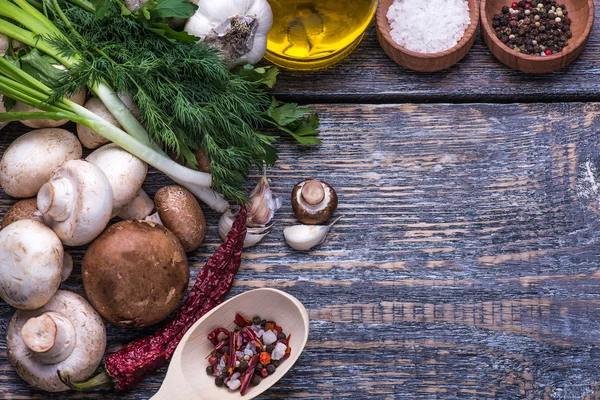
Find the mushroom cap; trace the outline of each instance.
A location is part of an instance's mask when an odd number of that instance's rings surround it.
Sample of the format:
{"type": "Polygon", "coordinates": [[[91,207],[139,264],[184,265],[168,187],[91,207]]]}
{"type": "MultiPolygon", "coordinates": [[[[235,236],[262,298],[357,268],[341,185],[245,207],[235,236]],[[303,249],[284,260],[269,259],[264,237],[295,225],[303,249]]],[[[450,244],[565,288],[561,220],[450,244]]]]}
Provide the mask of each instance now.
{"type": "Polygon", "coordinates": [[[7,340],[7,354],[10,362],[19,376],[33,386],[49,392],[57,392],[69,390],[60,380],[56,371],[67,372],[74,381],[82,381],[88,378],[97,368],[102,360],[106,346],[106,331],[103,321],[91,306],[80,295],[67,291],[59,290],[49,302],[41,308],[30,311],[18,310],[13,316],[8,327],[7,340]],[[37,317],[48,312],[55,312],[63,316],[71,322],[76,334],[76,342],[72,353],[64,360],[56,364],[45,364],[38,361],[22,340],[21,333],[22,328],[29,319],[37,317]]]}
{"type": "MultiPolygon", "coordinates": [[[[83,125],[78,124],[76,128],[78,137],[84,147],[91,149],[95,149],[110,142],[109,140],[98,134],[88,127],[83,125]]],[[[120,125],[101,100],[95,97],[93,97],[84,104],[84,108],[88,109],[109,123],[120,128],[120,125]]]]}
{"type": "Polygon", "coordinates": [[[0,185],[7,194],[14,197],[23,198],[35,196],[43,184],[49,180],[53,171],[67,161],[81,158],[82,154],[81,144],[73,134],[65,130],[56,128],[49,128],[31,131],[17,138],[8,148],[0,161],[0,185]]]}
{"type": "Polygon", "coordinates": [[[67,162],[53,172],[49,182],[43,186],[38,194],[37,202],[38,208],[44,215],[44,221],[58,236],[65,245],[77,246],[89,243],[101,233],[111,219],[113,198],[112,188],[108,179],[101,169],[86,161],[80,160],[72,160],[67,162]],[[66,205],[60,218],[53,216],[55,204],[66,205]],[[61,192],[58,183],[68,181],[68,188],[61,192]],[[56,188],[53,184],[57,184],[56,188]]]}
{"type": "Polygon", "coordinates": [[[162,224],[176,236],[183,246],[186,252],[191,252],[198,248],[202,243],[206,234],[206,220],[199,204],[191,192],[184,188],[176,185],[171,185],[159,189],[155,195],[154,199],[162,224]]]}
{"type": "Polygon", "coordinates": [[[308,179],[297,184],[294,188],[292,194],[292,206],[296,217],[301,223],[309,225],[316,225],[324,223],[331,217],[337,208],[338,204],[338,198],[336,192],[328,183],[312,179],[308,179]]]}
{"type": "MultiPolygon", "coordinates": [[[[64,125],[68,122],[68,119],[58,120],[59,121],[51,120],[25,120],[19,121],[24,125],[33,129],[51,128],[55,128],[64,125]]],[[[30,106],[20,102],[17,102],[11,111],[14,112],[43,112],[43,110],[36,108],[30,106]]],[[[69,101],[70,100],[79,105],[83,105],[87,96],[87,91],[84,87],[82,90],[69,97],[69,101]]]]}
{"type": "Polygon", "coordinates": [[[29,310],[39,308],[48,302],[59,288],[63,263],[64,254],[62,245],[56,234],[49,228],[40,222],[26,219],[12,223],[0,232],[0,296],[9,304],[15,308],[29,310]]]}
{"type": "Polygon", "coordinates": [[[4,229],[9,225],[19,220],[28,219],[34,220],[43,223],[43,216],[37,207],[37,198],[30,198],[23,200],[19,201],[16,203],[7,211],[2,220],[2,228],[4,229]]]}
{"type": "Polygon", "coordinates": [[[86,159],[88,161],[101,169],[108,179],[113,189],[113,215],[118,214],[122,208],[128,205],[136,196],[146,177],[148,168],[146,163],[116,145],[111,143],[101,147],[90,154],[86,159]]]}
{"type": "Polygon", "coordinates": [[[160,322],[179,306],[189,282],[190,273],[185,251],[175,236],[163,226],[145,221],[121,221],[109,227],[91,244],[84,257],[82,265],[82,276],[84,288],[89,301],[100,314],[112,324],[125,327],[144,327],[160,322]]]}

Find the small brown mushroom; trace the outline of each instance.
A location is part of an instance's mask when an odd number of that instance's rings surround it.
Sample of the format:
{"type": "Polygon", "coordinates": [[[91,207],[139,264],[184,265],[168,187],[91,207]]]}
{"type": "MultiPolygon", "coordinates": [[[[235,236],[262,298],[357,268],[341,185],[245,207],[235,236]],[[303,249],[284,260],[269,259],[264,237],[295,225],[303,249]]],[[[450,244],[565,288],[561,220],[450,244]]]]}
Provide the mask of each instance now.
{"type": "Polygon", "coordinates": [[[43,217],[42,213],[38,210],[37,205],[37,198],[30,198],[23,200],[19,201],[12,206],[6,213],[3,218],[2,223],[2,229],[6,228],[9,225],[19,220],[28,219],[34,220],[43,223],[43,217]]]}
{"type": "Polygon", "coordinates": [[[308,179],[297,184],[293,190],[292,195],[292,206],[296,217],[301,223],[309,225],[316,225],[324,223],[331,217],[337,208],[338,202],[338,198],[334,189],[328,183],[312,179],[308,179]]]}
{"type": "MultiPolygon", "coordinates": [[[[179,186],[173,185],[161,188],[156,194],[154,198],[160,223],[173,233],[179,240],[183,246],[186,252],[191,252],[198,248],[202,243],[206,234],[206,223],[204,215],[200,206],[191,192],[179,186]]],[[[156,215],[149,217],[150,221],[155,219],[156,215]]]]}
{"type": "Polygon", "coordinates": [[[100,315],[112,324],[124,327],[144,327],[160,322],[178,307],[188,286],[190,274],[186,254],[178,239],[163,226],[147,221],[121,221],[109,227],[91,244],[84,257],[82,264],[83,287],[90,302],[100,315]]]}

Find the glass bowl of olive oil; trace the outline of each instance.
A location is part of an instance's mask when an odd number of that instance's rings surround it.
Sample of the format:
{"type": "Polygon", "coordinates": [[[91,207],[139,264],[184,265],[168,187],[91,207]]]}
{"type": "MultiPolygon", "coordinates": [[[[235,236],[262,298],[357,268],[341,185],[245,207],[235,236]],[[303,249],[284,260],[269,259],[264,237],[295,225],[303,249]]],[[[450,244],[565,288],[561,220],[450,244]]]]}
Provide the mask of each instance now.
{"type": "Polygon", "coordinates": [[[377,0],[268,0],[273,11],[274,23],[268,37],[266,58],[271,62],[287,69],[304,70],[312,70],[324,68],[340,61],[352,52],[361,41],[368,26],[372,19],[377,7],[377,0]]]}

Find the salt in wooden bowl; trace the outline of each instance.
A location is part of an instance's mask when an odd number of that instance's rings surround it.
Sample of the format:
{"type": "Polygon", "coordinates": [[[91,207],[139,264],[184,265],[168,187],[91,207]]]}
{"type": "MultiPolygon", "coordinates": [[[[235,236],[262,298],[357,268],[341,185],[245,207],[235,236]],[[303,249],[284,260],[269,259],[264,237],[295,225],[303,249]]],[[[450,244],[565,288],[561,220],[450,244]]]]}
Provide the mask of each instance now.
{"type": "Polygon", "coordinates": [[[516,70],[528,73],[549,73],[564,68],[575,60],[585,48],[594,23],[594,5],[593,0],[559,0],[558,4],[564,4],[572,21],[571,25],[572,37],[568,42],[568,46],[560,52],[545,57],[525,54],[520,53],[510,48],[499,40],[492,25],[494,15],[500,13],[503,6],[511,6],[514,0],[481,0],[481,28],[483,39],[490,50],[499,61],[516,70]]]}
{"type": "Polygon", "coordinates": [[[463,58],[469,51],[475,42],[477,27],[479,23],[479,7],[476,0],[468,0],[471,21],[462,38],[455,46],[443,52],[431,53],[420,53],[409,50],[396,43],[391,36],[391,28],[387,16],[388,11],[394,0],[380,0],[379,3],[376,16],[377,24],[377,35],[381,46],[388,56],[400,65],[412,70],[422,72],[436,72],[447,68],[455,64],[463,58]]]}

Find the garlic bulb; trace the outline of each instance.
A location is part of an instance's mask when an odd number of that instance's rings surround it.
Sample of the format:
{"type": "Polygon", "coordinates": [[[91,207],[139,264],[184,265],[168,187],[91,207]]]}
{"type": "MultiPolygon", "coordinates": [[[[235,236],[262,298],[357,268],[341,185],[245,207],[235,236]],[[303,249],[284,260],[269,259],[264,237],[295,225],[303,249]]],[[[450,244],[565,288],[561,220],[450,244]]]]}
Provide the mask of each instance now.
{"type": "Polygon", "coordinates": [[[327,235],[332,226],[339,221],[343,217],[339,217],[329,225],[324,226],[322,225],[296,225],[284,229],[284,237],[289,246],[296,250],[306,251],[324,242],[327,235]]]}
{"type": "MultiPolygon", "coordinates": [[[[247,229],[246,238],[245,238],[243,247],[246,248],[251,247],[256,245],[265,237],[266,237],[271,226],[268,227],[250,228],[247,229]]],[[[219,222],[218,227],[219,235],[224,242],[228,234],[232,228],[236,216],[229,210],[221,216],[219,222]]]]}
{"type": "Polygon", "coordinates": [[[272,10],[267,0],[220,0],[218,1],[201,1],[197,10],[186,24],[184,30],[190,34],[198,37],[211,46],[218,49],[223,53],[222,57],[224,62],[231,68],[235,66],[249,63],[254,64],[260,61],[266,52],[267,36],[272,26],[273,20],[272,10]]]}

